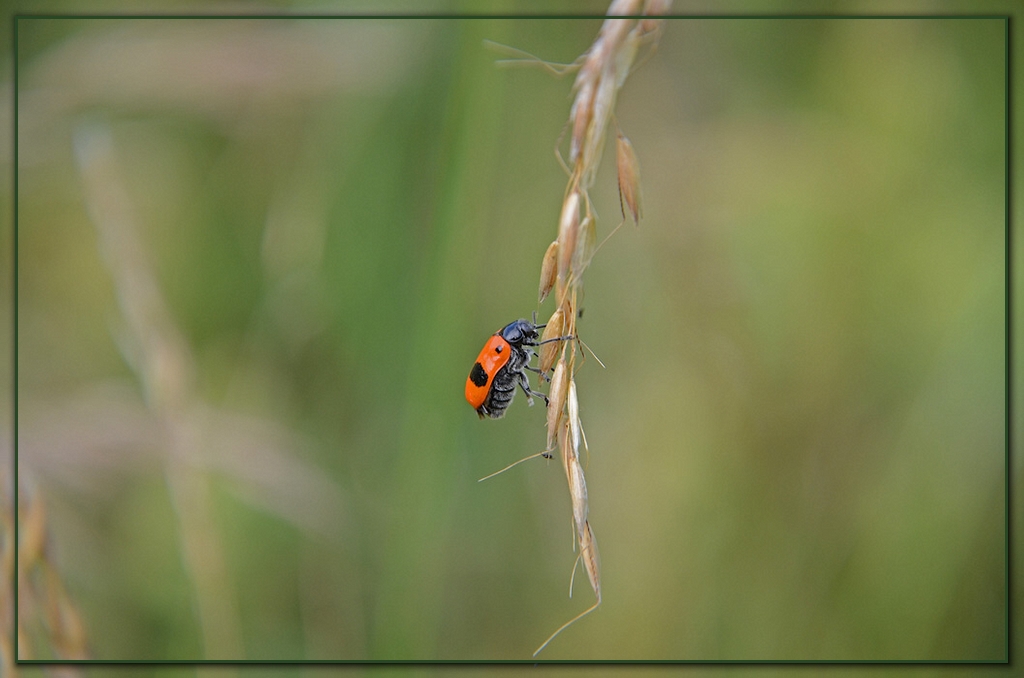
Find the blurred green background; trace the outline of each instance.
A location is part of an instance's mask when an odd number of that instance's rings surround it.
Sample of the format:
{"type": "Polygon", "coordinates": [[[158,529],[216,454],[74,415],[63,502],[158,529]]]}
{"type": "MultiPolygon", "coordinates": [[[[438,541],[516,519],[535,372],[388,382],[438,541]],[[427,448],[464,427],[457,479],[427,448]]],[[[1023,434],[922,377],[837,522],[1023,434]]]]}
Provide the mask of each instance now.
{"type": "MultiPolygon", "coordinates": [[[[461,394],[468,369],[490,332],[535,310],[540,259],[554,235],[566,180],[552,153],[567,118],[571,81],[535,68],[498,68],[486,39],[566,63],[587,49],[601,25],[597,20],[124,20],[23,19],[18,22],[18,450],[22,480],[47,501],[53,555],[99,659],[525,659],[550,632],[593,601],[584,577],[566,598],[573,563],[571,513],[561,464],[533,460],[483,484],[475,480],[545,446],[544,413],[518,397],[504,420],[480,422],[461,394]]],[[[599,252],[587,274],[581,335],[608,368],[588,359],[576,379],[587,440],[590,519],[601,550],[603,606],[553,641],[541,659],[747,659],[1001,660],[1006,653],[1005,354],[1005,21],[992,19],[842,20],[688,19],[669,21],[659,47],[622,89],[616,117],[641,162],[646,215],[639,229],[623,228],[599,252]]],[[[620,221],[611,148],[593,193],[600,238],[620,221]]]]}

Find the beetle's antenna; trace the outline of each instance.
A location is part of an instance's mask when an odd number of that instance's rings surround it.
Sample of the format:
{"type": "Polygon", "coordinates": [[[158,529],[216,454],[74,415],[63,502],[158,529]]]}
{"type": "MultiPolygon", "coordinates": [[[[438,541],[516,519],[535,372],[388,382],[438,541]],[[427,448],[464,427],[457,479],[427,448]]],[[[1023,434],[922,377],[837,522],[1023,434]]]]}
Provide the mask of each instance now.
{"type": "Polygon", "coordinates": [[[537,346],[558,341],[565,341],[570,340],[574,338],[571,334],[566,336],[552,338],[541,341],[536,344],[537,346]]]}

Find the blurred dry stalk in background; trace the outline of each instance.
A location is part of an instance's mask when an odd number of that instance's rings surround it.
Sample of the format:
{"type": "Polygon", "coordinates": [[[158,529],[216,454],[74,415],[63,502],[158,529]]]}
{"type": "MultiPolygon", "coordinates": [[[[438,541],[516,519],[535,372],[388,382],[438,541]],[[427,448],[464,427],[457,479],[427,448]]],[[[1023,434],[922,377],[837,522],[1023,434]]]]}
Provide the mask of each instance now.
{"type": "Polygon", "coordinates": [[[131,197],[120,175],[111,130],[105,122],[94,120],[77,125],[73,139],[87,207],[98,235],[100,253],[114,284],[121,317],[114,338],[142,388],[146,408],[108,396],[105,403],[94,402],[95,392],[83,400],[70,399],[64,407],[51,410],[47,423],[28,421],[26,428],[35,430],[23,452],[26,459],[45,460],[45,453],[68,449],[73,443],[87,453],[126,445],[139,452],[155,444],[162,453],[163,473],[174,507],[183,562],[191,581],[205,659],[241,659],[244,655],[234,586],[213,514],[210,469],[216,468],[238,482],[246,495],[307,531],[330,536],[343,512],[338,487],[287,453],[295,442],[294,435],[267,422],[220,411],[203,403],[193,390],[195,368],[187,342],[173,320],[148,261],[134,216],[131,197]]]}
{"type": "MultiPolygon", "coordinates": [[[[38,492],[30,491],[23,482],[18,495],[19,544],[17,569],[18,581],[18,620],[14,619],[15,554],[14,549],[14,501],[13,484],[5,469],[0,476],[0,499],[2,503],[0,556],[5,584],[0,596],[0,673],[5,676],[17,676],[15,656],[21,659],[87,659],[89,655],[86,634],[79,612],[67,592],[61,576],[52,559],[45,504],[38,492]],[[12,645],[16,625],[17,653],[12,645]]],[[[62,667],[51,671],[53,675],[77,676],[81,673],[74,668],[62,667]]]]}
{"type": "MultiPolygon", "coordinates": [[[[559,222],[558,237],[546,250],[541,267],[539,298],[541,302],[554,288],[557,307],[549,320],[542,339],[566,335],[577,337],[578,302],[583,294],[582,276],[596,250],[596,219],[588,192],[595,178],[618,93],[629,74],[641,46],[656,47],[663,21],[655,19],[606,19],[594,43],[581,59],[574,87],[575,95],[568,123],[571,129],[568,169],[569,178],[559,222]]],[[[553,451],[556,443],[561,454],[572,502],[576,541],[580,548],[577,565],[581,559],[596,597],[594,604],[555,631],[534,653],[534,657],[562,630],[597,607],[601,601],[599,563],[596,542],[588,518],[587,488],[579,458],[580,440],[586,445],[579,414],[576,381],[578,340],[544,345],[539,366],[546,373],[561,348],[551,380],[547,421],[548,451],[553,451]]],[[[620,197],[624,221],[627,212],[635,224],[640,216],[638,163],[630,143],[621,133],[617,133],[617,160],[620,197]]],[[[615,0],[607,11],[609,16],[659,16],[668,12],[670,0],[615,0]]]]}
{"type": "Polygon", "coordinates": [[[121,348],[143,388],[145,401],[164,427],[170,447],[164,472],[180,525],[181,549],[196,592],[196,606],[207,658],[240,658],[242,649],[230,575],[225,566],[223,550],[211,514],[209,480],[201,469],[191,462],[197,451],[198,433],[186,417],[194,369],[185,340],[175,326],[151,273],[133,221],[130,199],[120,179],[109,129],[100,122],[78,127],[75,137],[76,155],[85,188],[86,204],[99,236],[101,252],[112,277],[125,324],[121,348]]]}
{"type": "MultiPolygon", "coordinates": [[[[176,517],[178,552],[191,587],[191,602],[203,659],[245,659],[237,592],[214,510],[215,495],[223,488],[239,500],[323,541],[336,542],[349,527],[344,495],[334,481],[295,452],[312,444],[295,430],[264,417],[236,412],[205,401],[195,388],[197,368],[187,338],[170,311],[149,255],[151,224],[137,216],[143,197],[133,194],[117,142],[123,102],[158,115],[185,110],[231,137],[259,123],[263,109],[294,111],[341,87],[386,86],[394,82],[402,64],[386,68],[388,49],[403,41],[377,29],[350,30],[342,41],[334,31],[314,25],[304,32],[270,22],[245,22],[226,32],[215,22],[120,21],[77,32],[19,69],[19,167],[35,167],[66,151],[60,144],[71,134],[82,198],[96,233],[97,249],[117,299],[109,331],[135,378],[129,382],[111,375],[47,397],[27,390],[22,380],[18,449],[22,492],[26,477],[38,477],[27,504],[21,496],[20,527],[46,495],[58,512],[61,488],[88,495],[90,503],[105,498],[119,480],[137,481],[161,473],[176,517]],[[142,57],[125,70],[124,48],[142,57]]],[[[266,224],[265,274],[273,287],[313,257],[299,247],[318,238],[296,236],[300,224],[315,223],[319,203],[305,191],[272,200],[266,224]]],[[[67,545],[58,540],[42,556],[49,571],[42,585],[64,582],[73,596],[76,585],[91,586],[62,567],[67,545]]],[[[3,516],[4,563],[13,568],[14,483],[3,516]]],[[[6,590],[0,598],[2,641],[13,638],[13,591],[6,590]]],[[[61,653],[69,634],[38,640],[61,653]]],[[[27,626],[26,577],[23,581],[19,625],[27,626]]],[[[13,663],[15,654],[2,644],[3,661],[13,663]]],[[[102,641],[93,638],[95,650],[102,652],[102,641]]],[[[128,656],[113,659],[166,659],[128,656]]]]}

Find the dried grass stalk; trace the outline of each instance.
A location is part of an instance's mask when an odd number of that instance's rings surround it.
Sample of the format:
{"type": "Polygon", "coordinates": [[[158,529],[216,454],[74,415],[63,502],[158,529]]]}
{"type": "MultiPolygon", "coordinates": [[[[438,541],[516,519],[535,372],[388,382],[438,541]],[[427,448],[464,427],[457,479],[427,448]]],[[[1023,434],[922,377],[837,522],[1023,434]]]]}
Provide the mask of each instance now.
{"type": "MultiPolygon", "coordinates": [[[[568,182],[558,225],[558,238],[546,250],[541,270],[540,299],[544,299],[554,286],[558,306],[544,335],[577,337],[578,300],[582,298],[583,274],[596,252],[596,221],[588,192],[594,181],[619,90],[632,69],[639,50],[644,44],[655,45],[663,22],[653,18],[637,19],[617,17],[642,15],[652,17],[668,12],[670,0],[614,0],[595,42],[580,60],[569,119],[571,134],[569,142],[568,182]],[[557,274],[552,274],[552,260],[557,261],[557,274]]],[[[557,343],[557,349],[541,350],[541,369],[545,371],[555,365],[550,387],[547,423],[548,451],[557,443],[561,452],[573,508],[573,522],[581,559],[596,597],[595,604],[559,628],[536,650],[535,655],[565,628],[601,604],[600,573],[596,541],[588,519],[588,493],[583,471],[579,461],[579,446],[583,436],[576,383],[578,341],[557,343]],[[562,353],[555,364],[554,352],[562,353]]],[[[639,163],[630,142],[618,131],[616,153],[621,204],[636,224],[641,216],[639,163]]]]}
{"type": "Polygon", "coordinates": [[[100,118],[77,126],[73,139],[86,207],[98,234],[100,250],[116,291],[120,311],[125,323],[126,344],[132,346],[128,361],[142,387],[148,408],[167,431],[168,452],[163,470],[174,508],[184,563],[193,588],[196,614],[201,631],[205,658],[228,659],[242,656],[242,642],[232,581],[215,521],[211,521],[210,478],[199,462],[197,434],[187,414],[195,401],[194,384],[195,367],[189,346],[167,306],[142,243],[131,195],[125,185],[109,125],[100,118]]]}
{"type": "Polygon", "coordinates": [[[12,486],[6,474],[0,474],[0,481],[3,485],[2,554],[1,558],[4,580],[9,583],[0,591],[0,639],[0,675],[16,675],[16,659],[30,659],[50,656],[64,660],[81,660],[89,657],[85,628],[78,610],[68,594],[59,571],[53,561],[45,505],[39,492],[21,485],[18,494],[18,563],[14,558],[14,500],[12,486]],[[15,568],[18,580],[18,620],[14,619],[13,588],[15,568]],[[11,639],[17,637],[17,656],[11,639]]]}

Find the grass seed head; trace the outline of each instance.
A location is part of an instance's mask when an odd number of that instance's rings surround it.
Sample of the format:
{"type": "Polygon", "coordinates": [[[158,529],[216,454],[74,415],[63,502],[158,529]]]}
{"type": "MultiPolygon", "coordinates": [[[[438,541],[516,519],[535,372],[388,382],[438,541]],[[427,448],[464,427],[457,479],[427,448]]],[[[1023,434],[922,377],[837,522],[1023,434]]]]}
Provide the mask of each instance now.
{"type": "Polygon", "coordinates": [[[563,281],[570,279],[570,268],[580,227],[580,194],[576,191],[572,191],[565,200],[559,222],[558,251],[558,280],[563,281]]]}
{"type": "Polygon", "coordinates": [[[558,427],[557,436],[557,443],[563,465],[563,470],[565,471],[567,479],[571,486],[571,466],[573,458],[569,443],[569,431],[568,422],[563,420],[558,427]]]}
{"type": "Polygon", "coordinates": [[[616,155],[620,204],[624,219],[628,214],[632,219],[637,225],[642,214],[639,165],[637,157],[630,141],[619,132],[617,136],[617,151],[616,155]]]}
{"type": "MultiPolygon", "coordinates": [[[[596,226],[589,194],[595,178],[620,87],[632,71],[640,46],[650,45],[653,50],[661,31],[661,22],[650,17],[668,12],[671,0],[612,0],[602,27],[590,48],[575,62],[579,67],[573,87],[574,98],[569,115],[570,134],[568,167],[558,151],[558,156],[570,179],[559,220],[558,238],[546,251],[542,266],[539,293],[541,302],[554,288],[558,307],[546,326],[543,339],[567,335],[578,336],[575,311],[583,292],[582,275],[600,245],[595,246],[596,226]]],[[[577,341],[567,346],[556,341],[540,347],[540,366],[544,374],[554,365],[548,396],[547,423],[547,452],[560,451],[571,495],[575,533],[584,566],[597,599],[594,604],[558,628],[533,654],[541,652],[560,632],[601,605],[599,564],[596,543],[588,518],[588,496],[583,470],[579,460],[580,441],[587,445],[580,421],[578,396],[573,377],[577,368],[577,341]]],[[[619,133],[616,150],[620,203],[625,224],[627,213],[636,225],[642,214],[638,160],[629,140],[619,133]]]]}
{"type": "Polygon", "coordinates": [[[584,62],[577,77],[575,87],[577,91],[570,113],[570,118],[573,122],[569,156],[570,164],[575,165],[579,159],[590,124],[593,113],[594,83],[595,78],[593,61],[588,58],[584,62]]]}
{"type": "Polygon", "coordinates": [[[543,302],[550,292],[555,283],[557,268],[558,241],[554,240],[548,247],[543,258],[540,278],[539,293],[539,303],[543,302]]]}
{"type": "Polygon", "coordinates": [[[580,542],[582,559],[590,581],[598,602],[601,600],[600,585],[600,579],[599,556],[595,539],[588,520],[584,525],[580,542]]]}
{"type": "Polygon", "coordinates": [[[582,546],[584,536],[584,528],[587,521],[588,507],[587,489],[583,471],[578,458],[578,450],[573,447],[570,421],[565,420],[560,427],[558,440],[562,454],[563,468],[566,474],[573,511],[574,524],[576,528],[576,538],[582,546]]]}
{"type": "Polygon", "coordinates": [[[592,256],[596,245],[596,221],[589,216],[586,216],[580,226],[580,231],[572,257],[571,262],[571,269],[576,280],[580,279],[592,256]]]}
{"type": "Polygon", "coordinates": [[[574,458],[569,466],[568,483],[572,502],[574,519],[576,523],[581,548],[584,541],[585,529],[587,523],[588,505],[587,489],[582,468],[577,459],[574,458]]]}
{"type": "Polygon", "coordinates": [[[570,439],[575,457],[578,461],[581,424],[580,423],[577,393],[574,379],[570,379],[567,391],[567,414],[570,427],[571,438],[570,439]]]}
{"type": "Polygon", "coordinates": [[[544,376],[552,368],[563,342],[549,340],[563,336],[565,325],[565,317],[561,305],[547,322],[541,337],[541,345],[539,349],[539,368],[544,376]]]}
{"type": "Polygon", "coordinates": [[[562,420],[567,388],[567,370],[565,360],[560,358],[555,367],[548,394],[547,420],[548,438],[548,449],[552,449],[558,430],[559,424],[562,420]]]}

